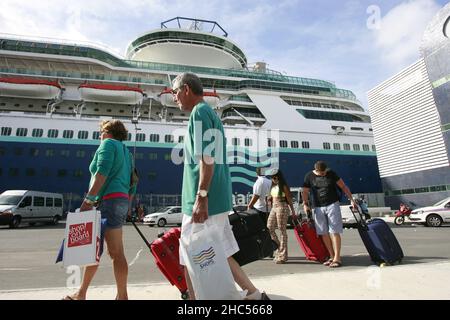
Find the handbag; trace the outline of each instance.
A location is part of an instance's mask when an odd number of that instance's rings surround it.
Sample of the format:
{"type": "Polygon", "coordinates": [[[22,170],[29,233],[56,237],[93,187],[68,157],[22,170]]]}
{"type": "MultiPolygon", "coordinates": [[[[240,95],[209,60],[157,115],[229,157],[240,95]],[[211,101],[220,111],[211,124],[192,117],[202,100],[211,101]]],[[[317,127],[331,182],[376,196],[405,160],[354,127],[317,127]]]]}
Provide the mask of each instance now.
{"type": "Polygon", "coordinates": [[[224,249],[219,237],[220,231],[216,225],[211,225],[207,222],[200,224],[194,223],[190,233],[184,238],[180,238],[180,250],[187,268],[194,290],[196,299],[201,300],[242,300],[242,297],[236,287],[224,249]]]}
{"type": "Polygon", "coordinates": [[[94,209],[89,211],[77,212],[69,212],[67,216],[65,232],[63,256],[63,263],[64,267],[75,265],[81,266],[94,265],[98,264],[100,259],[101,237],[101,212],[94,209]]]}

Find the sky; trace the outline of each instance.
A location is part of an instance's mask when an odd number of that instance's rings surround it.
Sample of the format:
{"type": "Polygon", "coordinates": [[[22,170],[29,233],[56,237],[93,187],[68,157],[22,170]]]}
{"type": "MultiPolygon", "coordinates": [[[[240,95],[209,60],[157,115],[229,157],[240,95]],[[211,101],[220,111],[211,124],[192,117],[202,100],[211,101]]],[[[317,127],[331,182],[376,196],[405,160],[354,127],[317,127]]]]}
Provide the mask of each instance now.
{"type": "Polygon", "coordinates": [[[409,66],[420,58],[419,49],[424,30],[434,15],[449,1],[437,0],[360,0],[212,0],[174,0],[170,1],[154,0],[80,0],[76,1],[48,0],[0,0],[0,33],[34,37],[44,37],[89,42],[103,45],[124,56],[127,47],[132,40],[148,31],[160,28],[162,22],[178,16],[216,21],[228,34],[228,38],[243,50],[249,63],[260,61],[266,62],[268,68],[293,76],[321,79],[334,82],[337,87],[353,91],[367,110],[367,91],[409,66]]]}

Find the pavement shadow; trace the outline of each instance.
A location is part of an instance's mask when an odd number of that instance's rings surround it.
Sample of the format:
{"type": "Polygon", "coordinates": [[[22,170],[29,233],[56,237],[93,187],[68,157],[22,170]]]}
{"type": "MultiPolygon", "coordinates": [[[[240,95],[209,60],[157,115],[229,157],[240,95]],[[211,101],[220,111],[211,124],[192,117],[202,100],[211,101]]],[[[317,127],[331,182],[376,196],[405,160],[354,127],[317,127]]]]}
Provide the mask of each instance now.
{"type": "Polygon", "coordinates": [[[27,230],[34,229],[32,230],[49,229],[65,229],[66,224],[65,221],[63,222],[60,221],[59,223],[55,225],[51,224],[43,223],[36,223],[35,225],[31,225],[25,222],[20,224],[18,228],[13,229],[8,226],[4,226],[0,227],[0,230],[9,230],[14,231],[27,230]]]}
{"type": "MultiPolygon", "coordinates": [[[[342,267],[366,267],[370,266],[375,265],[370,258],[368,254],[367,255],[347,256],[343,256],[342,259],[343,264],[342,267]]],[[[448,261],[448,257],[434,257],[424,256],[420,257],[414,256],[405,256],[401,261],[400,265],[407,265],[420,264],[427,263],[434,260],[443,260],[448,261]]],[[[395,265],[399,265],[397,262],[395,265]]]]}

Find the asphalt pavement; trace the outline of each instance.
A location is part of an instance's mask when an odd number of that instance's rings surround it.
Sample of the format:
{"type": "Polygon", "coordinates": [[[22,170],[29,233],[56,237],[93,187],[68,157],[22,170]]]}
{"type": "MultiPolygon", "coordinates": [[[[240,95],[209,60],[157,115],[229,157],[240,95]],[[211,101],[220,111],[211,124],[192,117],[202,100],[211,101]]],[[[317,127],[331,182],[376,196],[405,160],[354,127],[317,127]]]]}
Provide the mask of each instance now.
{"type": "MultiPolygon", "coordinates": [[[[272,300],[305,299],[321,300],[336,299],[372,299],[381,300],[404,299],[450,299],[450,251],[448,245],[450,238],[450,227],[430,228],[419,226],[409,226],[396,227],[390,223],[393,218],[385,218],[391,225],[404,250],[405,254],[402,264],[380,268],[372,264],[355,228],[345,230],[343,237],[343,264],[341,268],[332,269],[305,259],[297,244],[292,230],[289,230],[289,262],[280,266],[267,259],[248,264],[244,269],[256,286],[267,293],[272,300]]],[[[59,264],[53,264],[64,233],[64,223],[54,227],[49,226],[23,227],[17,230],[0,228],[0,300],[57,300],[74,291],[79,281],[80,270],[72,269],[66,270],[59,264]]],[[[170,285],[154,265],[152,256],[129,224],[124,229],[127,258],[129,265],[129,298],[135,300],[180,300],[180,294],[176,288],[170,285]]],[[[109,257],[104,257],[97,274],[88,293],[88,300],[110,300],[115,298],[115,287],[109,257]]],[[[144,232],[152,240],[162,229],[141,226],[144,232]]]]}

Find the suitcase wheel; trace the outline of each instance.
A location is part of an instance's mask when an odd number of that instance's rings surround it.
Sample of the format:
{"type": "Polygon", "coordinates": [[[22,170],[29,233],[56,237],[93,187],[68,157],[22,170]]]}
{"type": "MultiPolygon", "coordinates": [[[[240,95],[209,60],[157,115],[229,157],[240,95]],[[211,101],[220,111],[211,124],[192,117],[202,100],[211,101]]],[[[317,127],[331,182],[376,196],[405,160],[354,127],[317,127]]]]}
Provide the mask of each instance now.
{"type": "Polygon", "coordinates": [[[189,295],[188,291],[186,291],[182,293],[181,296],[182,300],[187,300],[189,299],[189,295]]]}

